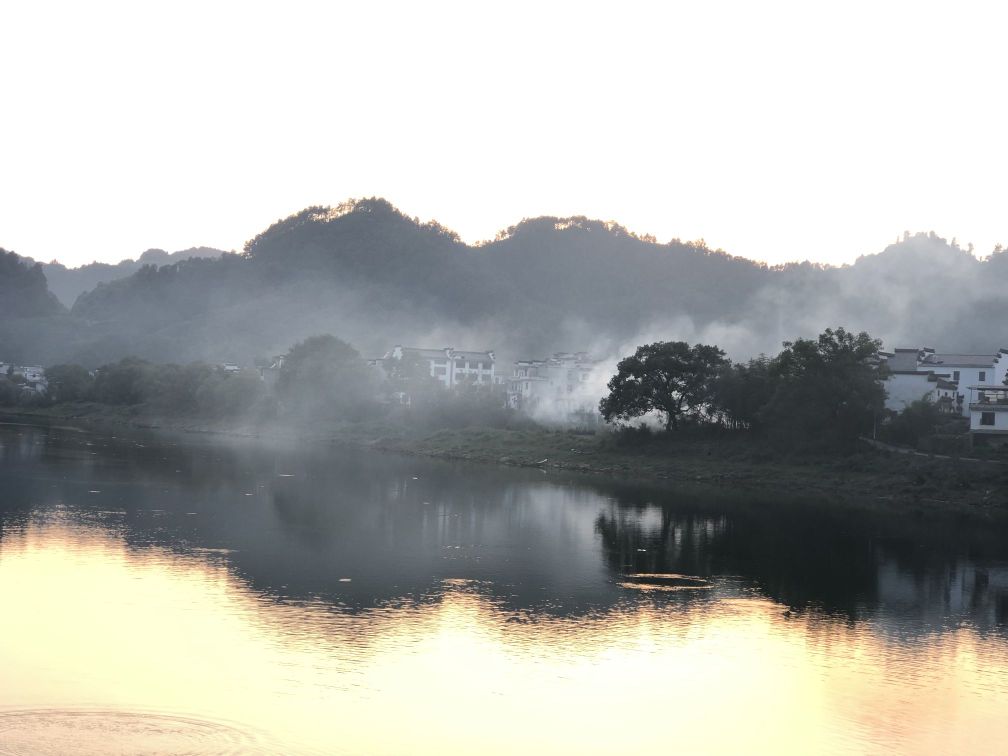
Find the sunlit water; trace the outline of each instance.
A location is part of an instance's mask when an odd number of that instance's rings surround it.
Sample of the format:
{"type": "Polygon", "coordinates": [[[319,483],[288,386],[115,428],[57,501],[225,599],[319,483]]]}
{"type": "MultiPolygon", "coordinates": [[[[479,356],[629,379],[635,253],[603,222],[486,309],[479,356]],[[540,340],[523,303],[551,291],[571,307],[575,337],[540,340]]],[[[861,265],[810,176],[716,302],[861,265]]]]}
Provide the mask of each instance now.
{"type": "Polygon", "coordinates": [[[1008,750],[1008,532],[988,525],[838,512],[797,497],[786,501],[704,491],[661,490],[526,471],[460,466],[324,447],[291,448],[193,437],[143,437],[0,425],[0,753],[540,753],[721,752],[994,753],[1008,750]]]}

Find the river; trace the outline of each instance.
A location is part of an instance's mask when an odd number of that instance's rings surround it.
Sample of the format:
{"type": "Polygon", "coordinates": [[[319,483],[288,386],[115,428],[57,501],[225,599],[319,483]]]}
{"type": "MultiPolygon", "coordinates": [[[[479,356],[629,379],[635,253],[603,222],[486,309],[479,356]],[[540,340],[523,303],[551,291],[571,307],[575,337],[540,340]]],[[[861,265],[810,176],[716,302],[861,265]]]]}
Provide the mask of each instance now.
{"type": "Polygon", "coordinates": [[[539,471],[458,464],[327,446],[7,423],[0,425],[0,754],[271,753],[313,754],[576,753],[990,753],[1008,750],[1008,528],[963,519],[830,508],[793,491],[782,497],[713,489],[662,487],[539,471]]]}

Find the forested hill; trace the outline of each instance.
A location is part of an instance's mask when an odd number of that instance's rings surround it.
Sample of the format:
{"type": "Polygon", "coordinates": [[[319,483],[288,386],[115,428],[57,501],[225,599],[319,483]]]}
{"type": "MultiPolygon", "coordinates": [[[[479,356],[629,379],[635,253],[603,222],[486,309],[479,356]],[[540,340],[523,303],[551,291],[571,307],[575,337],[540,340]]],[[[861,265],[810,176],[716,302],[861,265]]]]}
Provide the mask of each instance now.
{"type": "Polygon", "coordinates": [[[0,318],[7,319],[47,316],[65,312],[64,308],[48,289],[46,279],[41,266],[24,261],[16,254],[0,248],[0,318]]]}
{"type": "MultiPolygon", "coordinates": [[[[116,264],[94,262],[74,268],[69,268],[59,262],[41,263],[42,269],[48,282],[49,290],[68,308],[72,306],[79,295],[93,289],[100,283],[108,282],[131,275],[145,265],[164,265],[194,257],[203,258],[215,258],[221,255],[223,251],[207,247],[196,247],[171,253],[159,249],[148,249],[136,259],[125,259],[116,264]]],[[[33,265],[36,261],[25,258],[33,265]]]]}
{"type": "Polygon", "coordinates": [[[598,349],[630,339],[656,321],[681,312],[706,323],[722,314],[717,301],[704,291],[714,284],[729,299],[745,296],[769,278],[765,266],[685,243],[656,244],[614,225],[583,219],[542,218],[519,223],[488,244],[469,246],[444,227],[407,218],[384,200],[364,200],[333,208],[309,208],[275,224],[248,243],[242,256],[226,255],[215,261],[190,261],[139,271],[129,278],[100,286],[77,301],[72,314],[114,334],[117,343],[131,343],[152,357],[182,359],[228,354],[233,359],[270,352],[316,331],[336,332],[370,354],[379,354],[396,342],[496,349],[506,354],[533,354],[582,346],[598,349]]]}
{"type": "Polygon", "coordinates": [[[131,354],[159,361],[245,361],[281,351],[309,335],[328,332],[350,341],[367,355],[378,355],[395,343],[477,349],[495,348],[504,360],[582,348],[603,355],[632,351],[634,344],[657,339],[701,340],[723,346],[735,357],[779,351],[780,341],[838,325],[867,330],[890,344],[926,344],[951,351],[986,351],[1008,344],[1000,324],[1008,321],[1008,302],[999,295],[1008,278],[1008,256],[1000,251],[983,260],[932,234],[910,235],[881,252],[839,269],[805,263],[774,268],[707,248],[703,243],[657,242],[613,224],[581,218],[540,218],[523,221],[484,245],[467,245],[445,227],[408,218],[382,199],[348,202],[336,208],[312,207],[278,222],[247,243],[243,253],[143,266],[129,277],[101,284],[77,300],[67,321],[55,335],[35,341],[36,361],[73,360],[93,364],[131,354]]]}

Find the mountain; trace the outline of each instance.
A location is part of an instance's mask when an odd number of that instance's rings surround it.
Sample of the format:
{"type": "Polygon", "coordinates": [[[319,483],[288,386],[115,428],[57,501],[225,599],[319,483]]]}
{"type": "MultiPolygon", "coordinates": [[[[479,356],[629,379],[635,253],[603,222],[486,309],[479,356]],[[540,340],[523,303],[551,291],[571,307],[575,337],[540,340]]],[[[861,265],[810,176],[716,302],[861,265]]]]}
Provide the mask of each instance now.
{"type": "Polygon", "coordinates": [[[0,248],[0,318],[27,318],[59,314],[66,310],[48,289],[42,266],[22,261],[18,255],[0,248]]]}
{"type": "Polygon", "coordinates": [[[658,242],[614,224],[580,217],[527,219],[500,233],[493,241],[469,246],[444,226],[408,217],[384,200],[371,198],[331,207],[311,207],[275,223],[247,243],[242,253],[143,265],[126,278],[104,282],[78,297],[62,328],[34,345],[41,354],[95,365],[131,353],[154,360],[251,362],[255,357],[278,353],[310,335],[329,331],[351,342],[367,355],[377,356],[395,344],[496,350],[502,360],[542,356],[553,351],[589,350],[601,356],[626,354],[637,344],[664,338],[717,343],[736,359],[778,350],[783,339],[815,335],[830,325],[867,330],[890,346],[925,344],[949,351],[990,351],[1007,344],[1008,302],[1000,294],[1008,280],[1008,255],[1000,251],[982,260],[933,234],[908,235],[886,249],[840,268],[806,263],[772,267],[708,248],[703,242],[658,242]]]}
{"type": "Polygon", "coordinates": [[[293,341],[320,331],[336,332],[370,354],[381,354],[395,342],[495,349],[507,355],[566,349],[574,345],[600,348],[600,341],[628,339],[669,309],[692,312],[704,322],[719,314],[718,306],[702,293],[703,282],[718,279],[723,291],[750,290],[767,276],[767,267],[678,240],[663,246],[616,226],[586,219],[543,218],[521,222],[487,244],[468,246],[445,227],[408,218],[382,199],[349,202],[336,208],[312,207],[278,222],[250,241],[241,255],[225,255],[215,261],[189,261],[141,270],[129,278],[100,286],[79,298],[71,312],[147,356],[172,355],[172,359],[244,359],[284,348],[293,341]]]}
{"type": "Polygon", "coordinates": [[[66,309],[48,289],[45,276],[40,265],[27,263],[16,254],[0,248],[0,362],[31,362],[33,357],[45,353],[46,345],[54,343],[66,344],[67,325],[73,320],[66,309]]]}
{"type": "MultiPolygon", "coordinates": [[[[225,253],[220,250],[207,247],[195,247],[188,249],[170,253],[160,249],[149,249],[142,253],[136,260],[126,259],[114,264],[95,262],[75,268],[68,268],[59,262],[41,263],[42,269],[47,279],[49,288],[66,307],[71,307],[79,295],[93,289],[99,284],[129,276],[145,265],[165,265],[193,257],[202,258],[216,258],[225,253]]],[[[24,258],[31,263],[36,263],[29,258],[24,258]]]]}

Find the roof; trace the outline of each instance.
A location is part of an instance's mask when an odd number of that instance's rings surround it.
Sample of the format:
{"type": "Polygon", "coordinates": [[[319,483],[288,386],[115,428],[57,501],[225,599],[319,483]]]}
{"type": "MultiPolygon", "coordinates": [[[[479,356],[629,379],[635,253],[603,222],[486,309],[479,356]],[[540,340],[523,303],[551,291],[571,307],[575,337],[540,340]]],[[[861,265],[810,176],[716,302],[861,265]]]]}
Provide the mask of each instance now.
{"type": "Polygon", "coordinates": [[[920,353],[918,349],[896,349],[894,354],[886,359],[886,363],[891,372],[897,373],[912,372],[917,372],[920,353]]]}
{"type": "Polygon", "coordinates": [[[993,367],[998,360],[1000,356],[999,354],[985,354],[979,355],[957,354],[936,354],[927,355],[923,363],[927,365],[937,365],[959,367],[993,367]]]}
{"type": "Polygon", "coordinates": [[[402,353],[427,359],[448,359],[447,350],[443,349],[417,348],[411,347],[402,347],[402,353]]]}
{"type": "Polygon", "coordinates": [[[450,358],[459,359],[470,359],[490,361],[494,361],[494,356],[492,351],[473,351],[455,350],[450,348],[438,349],[407,347],[400,347],[403,353],[415,357],[432,360],[446,360],[450,358]]]}

